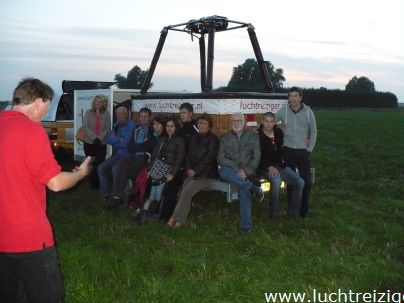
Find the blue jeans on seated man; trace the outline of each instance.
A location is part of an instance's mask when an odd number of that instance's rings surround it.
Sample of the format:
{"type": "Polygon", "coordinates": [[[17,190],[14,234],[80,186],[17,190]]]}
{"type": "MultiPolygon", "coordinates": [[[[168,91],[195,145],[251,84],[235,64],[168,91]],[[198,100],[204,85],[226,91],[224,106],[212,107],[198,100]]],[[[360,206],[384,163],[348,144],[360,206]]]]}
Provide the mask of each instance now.
{"type": "Polygon", "coordinates": [[[137,156],[130,155],[126,156],[122,156],[114,155],[104,161],[98,168],[98,173],[100,181],[100,193],[103,198],[109,197],[113,197],[122,199],[124,196],[125,187],[129,179],[135,179],[140,172],[146,165],[145,155],[137,156]]]}
{"type": "Polygon", "coordinates": [[[226,166],[222,166],[219,170],[219,176],[226,181],[237,186],[238,188],[238,195],[240,203],[240,228],[243,230],[247,230],[251,229],[252,225],[251,212],[251,203],[252,195],[250,190],[253,185],[251,181],[246,178],[241,177],[230,167],[226,166]]]}
{"type": "Polygon", "coordinates": [[[269,209],[269,213],[271,218],[276,218],[279,214],[279,204],[281,181],[283,180],[286,184],[290,185],[292,189],[291,194],[291,198],[288,207],[288,215],[292,217],[299,217],[302,195],[303,189],[305,184],[303,179],[299,175],[296,171],[287,166],[283,168],[276,167],[279,172],[280,176],[270,177],[266,171],[266,176],[270,181],[270,190],[269,209]]]}
{"type": "Polygon", "coordinates": [[[113,155],[100,164],[97,169],[98,174],[100,183],[99,184],[99,190],[101,197],[106,198],[112,196],[112,189],[117,186],[112,182],[116,182],[119,180],[119,176],[123,172],[118,169],[119,167],[118,163],[126,160],[126,158],[118,155],[113,155]]]}

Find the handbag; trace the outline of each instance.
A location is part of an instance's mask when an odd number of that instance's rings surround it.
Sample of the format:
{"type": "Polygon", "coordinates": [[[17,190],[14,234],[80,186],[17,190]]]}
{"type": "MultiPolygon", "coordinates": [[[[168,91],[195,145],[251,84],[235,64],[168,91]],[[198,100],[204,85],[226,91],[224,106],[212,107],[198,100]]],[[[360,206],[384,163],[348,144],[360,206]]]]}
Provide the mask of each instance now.
{"type": "Polygon", "coordinates": [[[156,158],[149,172],[149,175],[152,180],[156,181],[161,180],[171,171],[172,167],[172,165],[168,164],[162,160],[158,158],[156,158]]]}
{"type": "MultiPolygon", "coordinates": [[[[157,181],[164,180],[165,175],[167,175],[172,170],[173,166],[169,164],[164,161],[164,157],[160,158],[157,156],[154,161],[150,170],[149,173],[150,178],[155,182],[157,181]]],[[[162,142],[160,146],[159,150],[160,151],[156,154],[159,155],[164,142],[162,142]]]]}
{"type": "Polygon", "coordinates": [[[75,137],[77,142],[81,145],[85,138],[85,132],[83,127],[80,127],[77,131],[77,132],[75,137]]]}

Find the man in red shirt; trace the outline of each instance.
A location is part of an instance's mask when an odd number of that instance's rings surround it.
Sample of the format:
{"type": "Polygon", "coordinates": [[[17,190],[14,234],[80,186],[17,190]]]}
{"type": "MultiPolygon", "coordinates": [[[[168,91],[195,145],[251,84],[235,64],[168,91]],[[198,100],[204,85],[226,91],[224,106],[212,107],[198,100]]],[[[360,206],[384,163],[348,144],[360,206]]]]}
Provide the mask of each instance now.
{"type": "Polygon", "coordinates": [[[14,92],[13,99],[13,111],[0,111],[0,185],[0,302],[19,302],[18,288],[22,283],[29,302],[61,302],[63,298],[63,285],[57,258],[51,226],[46,214],[46,187],[53,191],[59,191],[67,189],[73,186],[88,174],[89,157],[72,172],[61,172],[61,168],[54,158],[46,132],[39,123],[46,113],[53,95],[53,91],[48,85],[37,79],[31,78],[25,78],[19,83],[14,92]]]}

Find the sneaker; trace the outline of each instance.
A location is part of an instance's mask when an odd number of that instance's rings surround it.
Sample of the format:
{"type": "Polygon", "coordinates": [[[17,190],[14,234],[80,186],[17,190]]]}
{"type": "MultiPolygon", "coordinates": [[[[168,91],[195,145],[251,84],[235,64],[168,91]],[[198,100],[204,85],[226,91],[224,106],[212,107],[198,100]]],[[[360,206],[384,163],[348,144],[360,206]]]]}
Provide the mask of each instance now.
{"type": "Polygon", "coordinates": [[[105,207],[105,209],[112,209],[118,206],[123,203],[122,199],[120,198],[113,197],[113,198],[108,199],[107,203],[105,207]]]}
{"type": "Polygon", "coordinates": [[[253,185],[250,190],[252,192],[259,202],[262,202],[264,198],[264,193],[262,188],[255,185],[253,185]]]}

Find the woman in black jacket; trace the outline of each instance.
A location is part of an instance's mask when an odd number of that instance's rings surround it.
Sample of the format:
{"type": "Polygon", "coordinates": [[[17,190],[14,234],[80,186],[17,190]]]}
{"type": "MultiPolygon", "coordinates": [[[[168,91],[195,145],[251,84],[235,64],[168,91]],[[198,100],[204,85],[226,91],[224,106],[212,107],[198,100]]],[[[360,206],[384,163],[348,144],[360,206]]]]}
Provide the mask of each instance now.
{"type": "Polygon", "coordinates": [[[176,133],[179,127],[177,120],[173,118],[169,118],[166,122],[166,130],[167,136],[163,137],[160,137],[154,150],[153,151],[152,156],[148,165],[148,172],[152,169],[154,163],[157,158],[172,166],[169,172],[165,176],[166,185],[165,183],[164,193],[160,215],[160,219],[166,221],[169,219],[174,209],[181,179],[182,167],[184,161],[185,151],[185,146],[183,138],[179,137],[176,133]]]}
{"type": "Polygon", "coordinates": [[[190,138],[190,143],[188,152],[186,156],[186,172],[187,178],[185,179],[179,199],[172,216],[167,223],[170,228],[177,228],[185,224],[190,208],[192,198],[200,191],[210,185],[210,184],[217,176],[217,170],[218,166],[216,161],[218,149],[218,137],[209,131],[213,127],[213,122],[211,118],[208,114],[203,114],[198,119],[197,123],[199,133],[190,138]]]}

